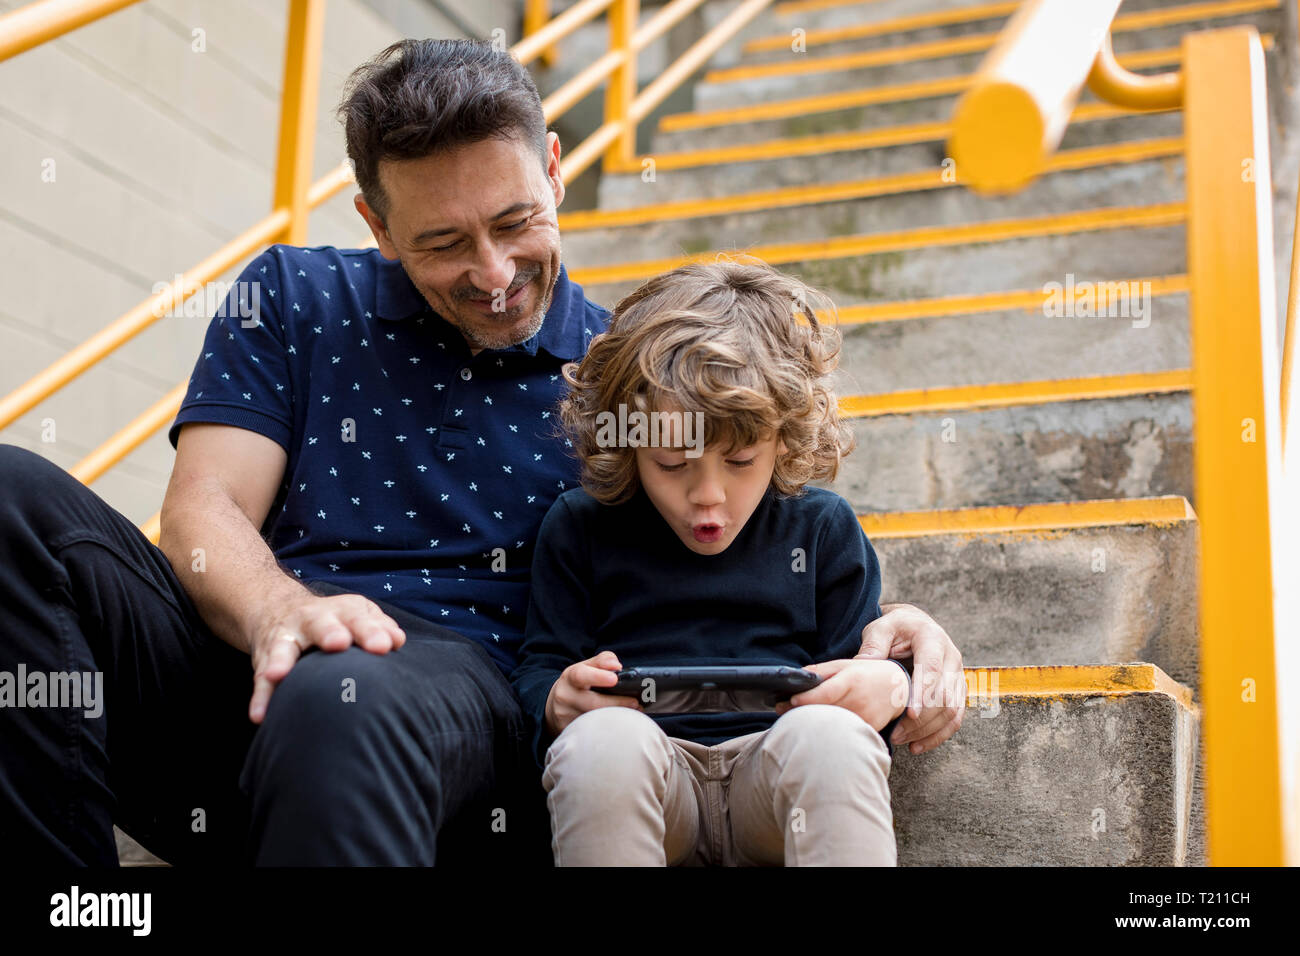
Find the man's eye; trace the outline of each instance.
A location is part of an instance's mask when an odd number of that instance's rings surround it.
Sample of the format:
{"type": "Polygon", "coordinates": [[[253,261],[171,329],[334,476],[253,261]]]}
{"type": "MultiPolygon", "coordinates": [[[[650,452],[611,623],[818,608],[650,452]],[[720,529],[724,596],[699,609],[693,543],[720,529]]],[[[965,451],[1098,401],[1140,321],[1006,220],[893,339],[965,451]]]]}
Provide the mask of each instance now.
{"type": "Polygon", "coordinates": [[[510,230],[514,230],[518,229],[527,223],[530,217],[528,217],[517,222],[503,227],[505,229],[510,230]]]}
{"type": "Polygon", "coordinates": [[[459,240],[448,245],[439,247],[432,247],[429,251],[447,251],[454,248],[459,244],[459,240]]]}

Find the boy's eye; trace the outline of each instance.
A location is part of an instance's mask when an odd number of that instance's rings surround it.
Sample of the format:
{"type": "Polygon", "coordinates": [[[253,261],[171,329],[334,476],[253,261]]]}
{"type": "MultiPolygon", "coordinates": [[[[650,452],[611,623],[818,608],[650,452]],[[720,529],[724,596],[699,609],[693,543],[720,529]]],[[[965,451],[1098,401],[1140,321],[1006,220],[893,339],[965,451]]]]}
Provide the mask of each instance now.
{"type": "Polygon", "coordinates": [[[661,470],[667,472],[675,472],[685,468],[685,462],[672,465],[665,464],[661,462],[655,462],[661,470]]]}
{"type": "Polygon", "coordinates": [[[729,459],[727,463],[741,467],[746,467],[752,465],[754,462],[754,458],[748,459],[729,459]]]}

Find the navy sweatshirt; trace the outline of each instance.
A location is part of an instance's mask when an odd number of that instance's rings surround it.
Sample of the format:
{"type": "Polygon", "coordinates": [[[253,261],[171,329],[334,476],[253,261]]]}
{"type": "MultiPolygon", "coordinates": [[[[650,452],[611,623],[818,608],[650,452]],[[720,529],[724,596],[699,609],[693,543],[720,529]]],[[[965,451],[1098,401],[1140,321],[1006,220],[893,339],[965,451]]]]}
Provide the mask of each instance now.
{"type": "MultiPolygon", "coordinates": [[[[770,488],[730,546],[718,555],[700,555],[684,545],[641,489],[626,504],[603,505],[580,488],[561,494],[543,520],[535,548],[524,642],[510,679],[533,725],[534,754],[541,765],[553,737],[545,726],[544,707],[551,688],[566,667],[609,649],[616,653],[622,666],[764,664],[799,666],[853,656],[860,650],[863,627],[881,615],[879,562],[849,503],[831,491],[809,487],[799,497],[783,497],[770,488]]],[[[775,713],[650,714],[668,735],[709,745],[769,728],[778,717],[775,713]]],[[[897,718],[880,731],[887,743],[897,718]]]]}

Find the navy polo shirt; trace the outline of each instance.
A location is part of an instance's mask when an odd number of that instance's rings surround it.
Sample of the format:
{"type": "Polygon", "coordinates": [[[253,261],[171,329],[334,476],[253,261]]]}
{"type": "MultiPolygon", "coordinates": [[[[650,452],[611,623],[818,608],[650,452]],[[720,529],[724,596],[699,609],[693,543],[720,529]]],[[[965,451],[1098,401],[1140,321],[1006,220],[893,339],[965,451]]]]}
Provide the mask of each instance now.
{"type": "Polygon", "coordinates": [[[247,265],[208,330],[185,397],[168,436],[174,447],[184,422],[222,423],[256,431],[279,443],[288,452],[286,475],[261,531],[280,564],[304,583],[322,579],[437,622],[481,643],[505,674],[512,670],[525,625],[533,547],[542,519],[557,496],[578,484],[579,465],[559,426],[556,404],[567,388],[559,370],[566,361],[581,359],[593,336],[605,330],[608,311],[589,301],[562,266],[541,331],[523,344],[473,355],[459,331],[433,311],[397,261],[386,260],[377,249],[301,248],[277,243],[247,265]],[[248,318],[256,294],[257,322],[248,318]]]}

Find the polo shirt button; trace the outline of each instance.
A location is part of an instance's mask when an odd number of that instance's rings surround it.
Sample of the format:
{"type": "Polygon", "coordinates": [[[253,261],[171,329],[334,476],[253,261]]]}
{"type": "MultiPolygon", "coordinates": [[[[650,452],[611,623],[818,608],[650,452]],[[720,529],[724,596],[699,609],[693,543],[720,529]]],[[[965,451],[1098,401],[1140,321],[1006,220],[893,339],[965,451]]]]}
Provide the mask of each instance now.
{"type": "Polygon", "coordinates": [[[469,381],[472,377],[472,371],[467,367],[465,367],[460,370],[460,376],[462,380],[469,381]]]}

